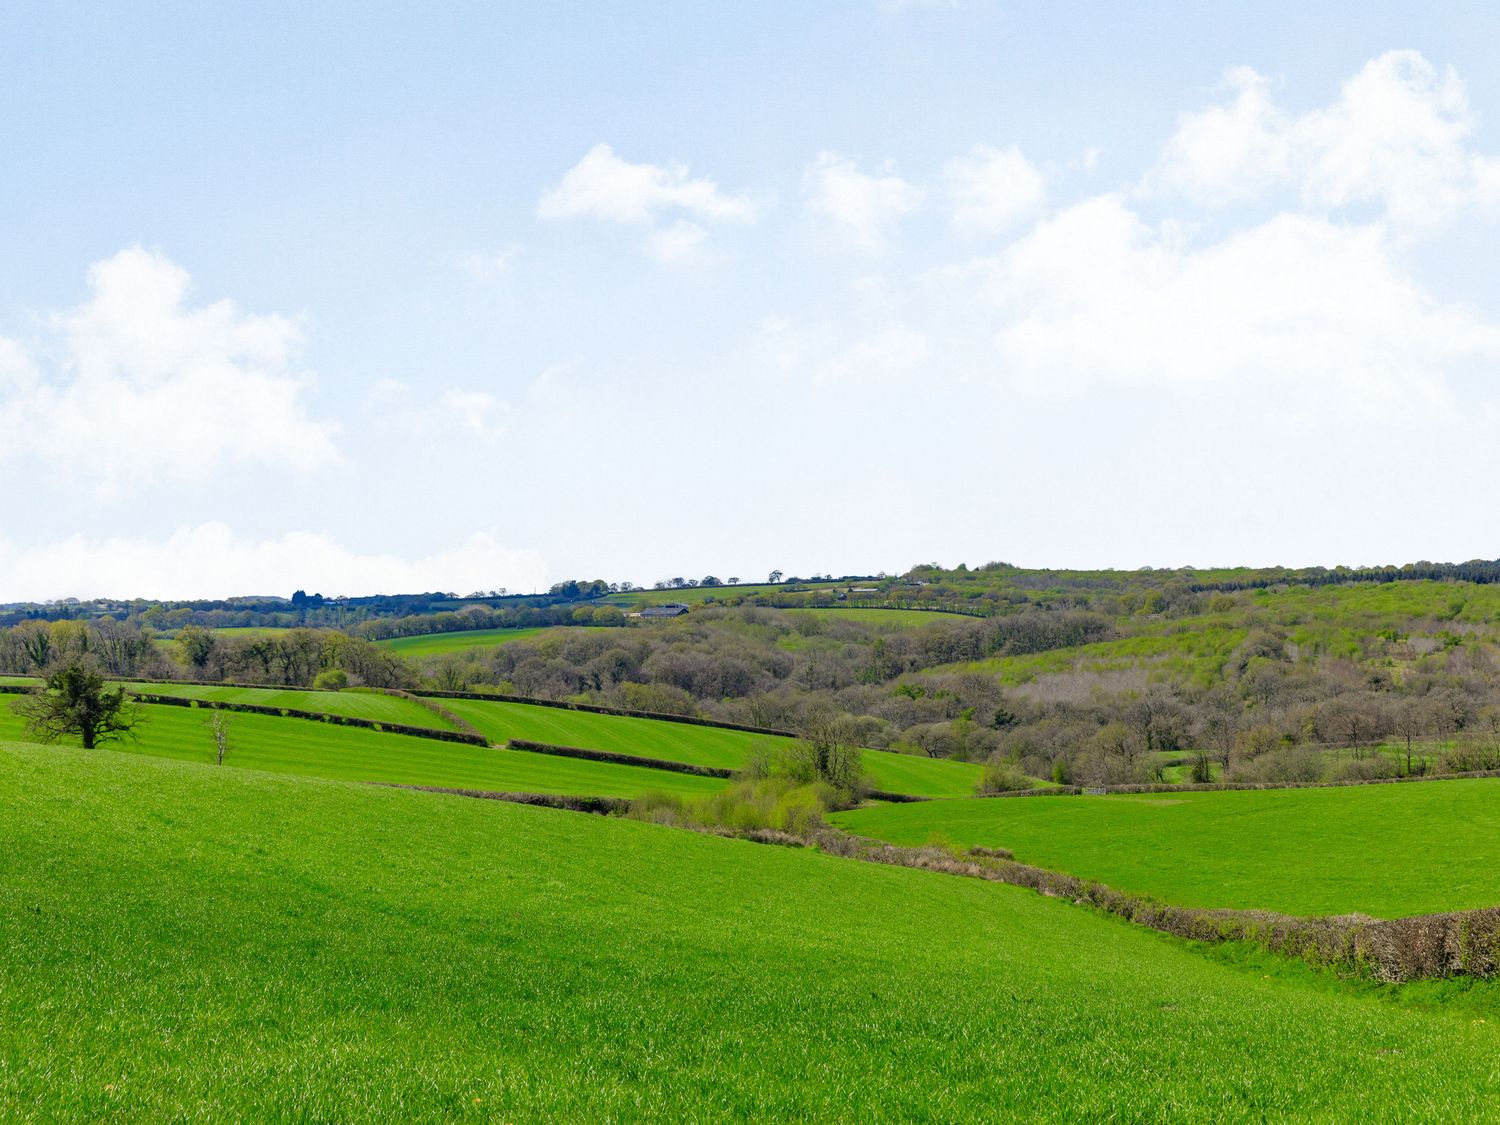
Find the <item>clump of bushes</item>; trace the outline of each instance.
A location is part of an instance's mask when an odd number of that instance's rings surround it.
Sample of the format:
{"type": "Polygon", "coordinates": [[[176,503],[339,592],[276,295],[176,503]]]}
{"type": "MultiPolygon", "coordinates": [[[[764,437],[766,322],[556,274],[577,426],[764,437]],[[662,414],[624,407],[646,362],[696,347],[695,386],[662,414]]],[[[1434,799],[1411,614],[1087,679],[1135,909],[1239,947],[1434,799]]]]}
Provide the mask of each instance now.
{"type": "Polygon", "coordinates": [[[348,673],[339,667],[322,671],[314,678],[313,687],[318,690],[340,691],[349,685],[348,673]]]}
{"type": "Polygon", "coordinates": [[[649,791],[633,801],[627,814],[631,818],[666,825],[726,830],[737,833],[772,831],[798,836],[811,836],[827,827],[824,814],[841,804],[839,792],[823,783],[801,784],[787,777],[744,778],[715,793],[693,797],[649,791]]]}
{"type": "Polygon", "coordinates": [[[646,793],[632,803],[627,816],[656,823],[724,830],[740,833],[772,831],[806,838],[826,829],[825,813],[857,804],[870,787],[862,769],[862,751],[844,736],[848,733],[836,718],[824,723],[810,725],[806,737],[784,747],[756,746],[746,766],[725,789],[703,797],[687,797],[662,793],[646,793]]]}
{"type": "Polygon", "coordinates": [[[977,788],[978,795],[986,795],[1035,788],[1037,783],[1022,771],[1019,765],[997,753],[990,757],[983,768],[977,788]]]}

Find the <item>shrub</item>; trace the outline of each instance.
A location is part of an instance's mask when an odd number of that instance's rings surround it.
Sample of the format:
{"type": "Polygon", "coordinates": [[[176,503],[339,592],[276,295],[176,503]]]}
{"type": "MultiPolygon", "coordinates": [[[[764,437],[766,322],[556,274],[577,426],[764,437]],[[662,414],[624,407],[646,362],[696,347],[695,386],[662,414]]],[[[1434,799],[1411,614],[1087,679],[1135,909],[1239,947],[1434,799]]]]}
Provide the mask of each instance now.
{"type": "Polygon", "coordinates": [[[984,766],[976,791],[981,795],[1035,788],[1035,782],[1023,772],[1018,765],[997,754],[991,756],[984,766]]]}
{"type": "Polygon", "coordinates": [[[661,824],[725,830],[740,833],[770,830],[806,837],[827,827],[823,815],[836,805],[840,794],[823,784],[800,784],[784,776],[741,780],[715,793],[694,797],[649,791],[632,801],[627,815],[635,819],[661,824]]]}
{"type": "Polygon", "coordinates": [[[326,690],[337,691],[347,687],[349,682],[348,674],[343,669],[329,669],[318,673],[313,682],[313,687],[318,690],[326,690]]]}

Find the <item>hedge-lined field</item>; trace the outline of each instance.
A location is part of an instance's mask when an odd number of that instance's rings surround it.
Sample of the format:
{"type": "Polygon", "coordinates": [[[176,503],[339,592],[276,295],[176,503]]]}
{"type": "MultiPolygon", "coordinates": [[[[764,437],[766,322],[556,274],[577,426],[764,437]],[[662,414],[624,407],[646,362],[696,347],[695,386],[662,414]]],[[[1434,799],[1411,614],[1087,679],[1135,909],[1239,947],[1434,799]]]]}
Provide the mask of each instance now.
{"type": "Polygon", "coordinates": [[[347,692],[243,687],[230,685],[200,685],[166,682],[162,683],[126,683],[128,689],[175,697],[257,705],[339,715],[385,722],[440,729],[455,729],[452,724],[431,710],[409,699],[370,692],[354,691],[347,692]]]}
{"type": "MultiPolygon", "coordinates": [[[[424,658],[491,647],[549,632],[549,627],[516,628],[469,630],[398,637],[376,642],[377,646],[409,658],[424,658]]],[[[581,626],[567,626],[567,628],[588,628],[581,626]]]]}
{"type": "Polygon", "coordinates": [[[992,799],[871,807],[834,816],[848,830],[902,844],[922,844],[937,836],[960,844],[1009,848],[1020,861],[1063,871],[1183,906],[1260,908],[1301,915],[1354,913],[1391,917],[1500,905],[1500,778],[1311,789],[992,799]]]}
{"type": "MultiPolygon", "coordinates": [[[[779,737],[642,718],[602,715],[534,705],[444,698],[442,705],[469,722],[494,742],[504,742],[514,738],[731,769],[742,768],[755,746],[775,747],[788,741],[779,737]]],[[[872,751],[864,754],[865,768],[879,790],[923,796],[965,796],[973,793],[981,772],[978,765],[872,751]]]]}
{"type": "MultiPolygon", "coordinates": [[[[633,797],[649,789],[697,795],[723,786],[722,781],[629,766],[554,757],[428,739],[306,720],[241,713],[228,713],[233,746],[224,766],[336,779],[551,794],[633,797]]],[[[212,710],[143,704],[136,740],[111,744],[129,753],[211,763],[215,745],[207,724],[212,710]]],[[[23,724],[0,695],[0,738],[25,739],[23,724]]]]}
{"type": "Polygon", "coordinates": [[[1492,1117],[1500,1021],[1475,1017],[1489,986],[1480,986],[1453,1009],[1392,1004],[1299,974],[1273,975],[1209,959],[1175,941],[1024,890],[598,817],[79,750],[0,744],[0,855],[0,1116],[8,1119],[449,1121],[600,1120],[1478,1120],[1492,1117]]]}

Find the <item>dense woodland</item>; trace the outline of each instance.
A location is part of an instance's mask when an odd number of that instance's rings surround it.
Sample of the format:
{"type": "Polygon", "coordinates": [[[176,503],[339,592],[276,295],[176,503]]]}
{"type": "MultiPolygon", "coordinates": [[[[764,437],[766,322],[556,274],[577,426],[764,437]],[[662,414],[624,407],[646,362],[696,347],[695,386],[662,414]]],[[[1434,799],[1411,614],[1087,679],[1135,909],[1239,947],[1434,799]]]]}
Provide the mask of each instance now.
{"type": "Polygon", "coordinates": [[[158,630],[148,610],[85,620],[26,620],[0,631],[0,672],[31,675],[79,654],[118,679],[198,679],[310,686],[328,672],[353,685],[492,691],[710,718],[786,730],[802,730],[815,716],[844,715],[866,747],[1007,764],[1011,776],[1099,786],[1174,778],[1297,781],[1500,767],[1500,590],[1492,563],[1368,572],[1299,572],[1293,582],[1264,571],[1071,572],[920,566],[896,578],[739,588],[722,583],[660,584],[668,590],[692,589],[691,612],[677,619],[646,621],[630,615],[651,597],[602,582],[553,589],[550,602],[482,605],[373,618],[344,629],[295,628],[256,634],[224,634],[192,623],[158,630]],[[377,641],[422,633],[560,625],[501,644],[419,660],[403,658],[377,641]]]}

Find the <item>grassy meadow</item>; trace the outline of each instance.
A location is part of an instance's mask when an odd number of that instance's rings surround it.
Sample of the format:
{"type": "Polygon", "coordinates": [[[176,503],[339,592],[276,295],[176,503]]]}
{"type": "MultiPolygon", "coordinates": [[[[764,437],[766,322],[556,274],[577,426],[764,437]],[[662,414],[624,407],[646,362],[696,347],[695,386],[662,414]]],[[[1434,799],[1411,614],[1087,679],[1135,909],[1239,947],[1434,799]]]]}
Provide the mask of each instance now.
{"type": "MultiPolygon", "coordinates": [[[[469,630],[398,637],[376,642],[377,646],[407,658],[418,659],[487,648],[550,632],[548,627],[518,628],[469,630]]],[[[580,626],[570,626],[567,628],[591,628],[580,626]]]]}
{"type": "MultiPolygon", "coordinates": [[[[229,713],[232,747],[224,766],[332,779],[582,796],[632,797],[649,790],[695,795],[713,791],[724,784],[718,780],[628,766],[568,759],[328,724],[308,720],[244,713],[229,713]]],[[[213,762],[215,744],[207,725],[210,710],[143,704],[141,722],[132,740],[111,744],[126,753],[204,763],[213,762]]],[[[0,738],[24,740],[23,722],[0,697],[0,738]]]]}
{"type": "Polygon", "coordinates": [[[1371,995],[1295,969],[1209,957],[1177,941],[1015,888],[605,818],[97,751],[0,743],[0,943],[0,1117],[10,1120],[542,1121],[787,1119],[857,1121],[1303,1120],[1476,1121],[1499,1117],[1500,1000],[1486,984],[1445,1005],[1419,991],[1371,995]]]}
{"type": "Polygon", "coordinates": [[[124,686],[131,690],[199,700],[249,704],[330,714],[437,729],[452,729],[452,724],[431,710],[409,699],[364,691],[324,691],[292,688],[284,689],[244,687],[233,685],[206,685],[163,682],[159,683],[128,683],[124,686]]]}
{"type": "MultiPolygon", "coordinates": [[[[525,704],[453,699],[443,699],[443,706],[471,723],[493,743],[519,739],[730,769],[742,768],[757,745],[773,748],[789,740],[773,736],[645,718],[604,715],[525,704]]],[[[938,797],[968,796],[974,792],[982,770],[975,764],[872,751],[864,754],[865,768],[877,788],[891,792],[938,797]]]]}
{"type": "Polygon", "coordinates": [[[1391,918],[1500,904],[1500,778],[1329,788],[963,800],[869,807],[833,816],[842,828],[908,846],[938,840],[1011,849],[1018,860],[1088,878],[1183,906],[1261,908],[1305,916],[1357,913],[1391,918]]]}

